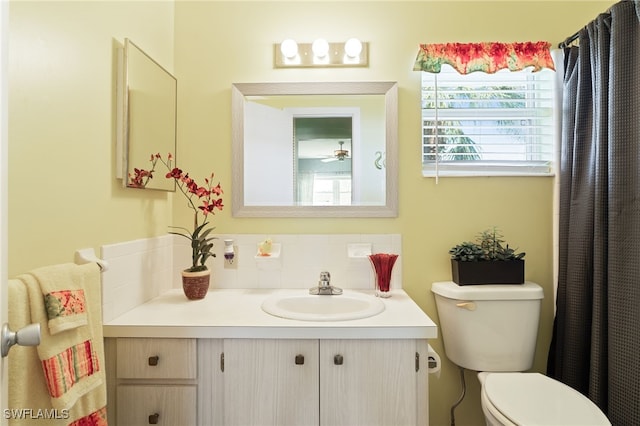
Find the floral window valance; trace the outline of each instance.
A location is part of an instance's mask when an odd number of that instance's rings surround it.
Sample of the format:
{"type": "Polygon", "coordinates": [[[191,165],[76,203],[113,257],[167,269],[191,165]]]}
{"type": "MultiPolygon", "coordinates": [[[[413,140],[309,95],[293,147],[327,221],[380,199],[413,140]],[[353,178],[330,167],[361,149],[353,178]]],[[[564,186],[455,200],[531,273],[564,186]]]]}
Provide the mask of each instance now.
{"type": "Polygon", "coordinates": [[[553,61],[550,52],[550,42],[525,42],[503,43],[494,42],[470,43],[421,44],[413,70],[439,73],[443,64],[448,64],[462,74],[466,74],[476,71],[480,71],[491,74],[503,69],[508,69],[512,71],[519,71],[531,66],[535,72],[545,68],[555,70],[553,61]]]}

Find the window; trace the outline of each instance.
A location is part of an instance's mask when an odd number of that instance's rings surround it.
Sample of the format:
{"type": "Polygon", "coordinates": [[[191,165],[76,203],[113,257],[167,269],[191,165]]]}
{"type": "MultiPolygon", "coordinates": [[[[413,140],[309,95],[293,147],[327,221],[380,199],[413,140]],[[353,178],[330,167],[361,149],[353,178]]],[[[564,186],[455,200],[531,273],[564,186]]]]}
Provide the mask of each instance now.
{"type": "Polygon", "coordinates": [[[551,175],[554,152],[554,137],[555,71],[545,69],[534,73],[529,70],[517,71],[502,70],[492,74],[478,72],[462,75],[446,64],[439,73],[422,72],[422,159],[424,176],[479,176],[502,175],[551,175]]]}
{"type": "Polygon", "coordinates": [[[314,176],[313,193],[313,205],[333,205],[346,206],[351,205],[351,175],[339,174],[316,173],[314,176]]]}

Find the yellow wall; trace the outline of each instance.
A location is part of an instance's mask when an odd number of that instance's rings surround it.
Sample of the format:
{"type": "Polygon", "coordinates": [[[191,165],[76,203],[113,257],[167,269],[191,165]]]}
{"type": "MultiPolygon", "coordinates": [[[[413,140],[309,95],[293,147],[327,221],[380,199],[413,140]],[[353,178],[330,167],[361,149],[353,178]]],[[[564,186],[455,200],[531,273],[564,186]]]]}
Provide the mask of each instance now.
{"type": "Polygon", "coordinates": [[[174,6],[172,2],[74,1],[11,1],[9,7],[10,38],[9,43],[9,273],[10,277],[47,264],[72,261],[76,249],[152,236],[166,232],[171,213],[167,193],[151,192],[140,196],[139,191],[123,189],[115,177],[115,97],[116,47],[128,36],[168,69],[173,70],[174,44],[174,6]]]}
{"type": "MultiPolygon", "coordinates": [[[[399,217],[395,219],[232,219],[228,210],[217,217],[218,229],[232,233],[358,233],[398,232],[403,235],[403,284],[407,291],[430,316],[437,320],[437,311],[429,289],[433,281],[451,279],[447,250],[456,243],[473,238],[477,232],[495,225],[501,227],[511,243],[527,252],[526,278],[545,286],[545,297],[535,369],[544,371],[552,324],[552,231],[553,178],[442,178],[438,184],[421,176],[420,151],[420,74],[411,70],[419,43],[446,42],[547,40],[557,44],[606,9],[612,2],[450,2],[182,2],[176,2],[176,71],[179,82],[179,158],[182,165],[203,175],[214,169],[229,195],[231,178],[230,117],[230,85],[235,82],[392,80],[399,83],[399,217]],[[273,69],[272,44],[290,37],[305,43],[324,36],[330,41],[340,41],[354,36],[370,43],[370,66],[366,68],[342,69],[273,69]]],[[[446,361],[441,377],[432,379],[430,389],[431,424],[449,425],[449,409],[461,392],[457,367],[446,361]]],[[[467,373],[469,393],[457,411],[457,425],[482,424],[477,378],[467,373]]],[[[186,210],[178,205],[173,214],[184,221],[186,210]]],[[[438,340],[432,344],[444,356],[442,341],[438,340]]]]}
{"type": "MultiPolygon", "coordinates": [[[[174,70],[178,80],[178,156],[181,167],[196,177],[215,172],[226,191],[226,209],[215,217],[218,231],[228,233],[399,233],[403,235],[404,288],[435,321],[438,315],[429,290],[431,282],[450,278],[447,249],[488,227],[499,225],[512,244],[527,252],[526,278],[544,285],[545,295],[535,369],[544,370],[552,323],[552,178],[442,178],[438,184],[421,176],[420,151],[419,73],[411,71],[419,42],[548,40],[556,44],[607,8],[612,1],[525,1],[299,2],[190,2],[180,0],[173,2],[50,2],[12,1],[10,5],[9,196],[9,276],[46,264],[70,261],[74,249],[163,234],[172,222],[168,194],[122,189],[115,176],[115,45],[128,36],[165,66],[174,70]],[[400,217],[391,219],[233,219],[230,214],[231,174],[230,87],[233,82],[312,81],[347,81],[352,80],[393,80],[399,82],[399,183],[400,217]],[[273,70],[272,44],[288,37],[307,42],[321,36],[337,41],[356,36],[370,43],[370,67],[361,69],[273,70]]],[[[430,380],[431,425],[448,425],[449,408],[460,392],[457,369],[445,359],[441,378],[430,380]]],[[[457,425],[482,424],[477,379],[467,373],[469,393],[457,411],[457,425]]],[[[173,211],[177,224],[189,224],[188,210],[177,202],[173,211]]],[[[432,346],[444,355],[441,339],[432,346]]]]}

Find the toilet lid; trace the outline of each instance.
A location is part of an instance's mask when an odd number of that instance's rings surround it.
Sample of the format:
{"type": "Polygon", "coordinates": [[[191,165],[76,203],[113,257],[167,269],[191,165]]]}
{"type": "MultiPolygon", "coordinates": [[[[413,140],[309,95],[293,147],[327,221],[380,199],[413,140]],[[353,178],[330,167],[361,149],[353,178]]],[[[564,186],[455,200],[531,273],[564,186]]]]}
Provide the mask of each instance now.
{"type": "Polygon", "coordinates": [[[570,387],[539,373],[491,373],[486,376],[483,390],[491,403],[499,412],[516,424],[525,425],[578,425],[582,426],[593,425],[610,425],[609,421],[594,403],[577,391],[570,387]]]}

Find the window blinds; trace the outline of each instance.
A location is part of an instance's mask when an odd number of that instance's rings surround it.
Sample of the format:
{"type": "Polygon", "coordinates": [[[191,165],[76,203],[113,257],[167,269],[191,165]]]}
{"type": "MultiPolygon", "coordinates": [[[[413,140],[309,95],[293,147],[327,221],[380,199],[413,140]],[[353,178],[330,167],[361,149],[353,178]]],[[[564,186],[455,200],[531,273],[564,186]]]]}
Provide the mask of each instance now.
{"type": "Polygon", "coordinates": [[[553,156],[554,124],[553,116],[554,94],[554,72],[547,69],[539,72],[502,70],[492,74],[478,72],[462,75],[445,64],[439,74],[422,72],[422,150],[423,172],[424,176],[447,175],[515,175],[550,174],[553,156]]]}

